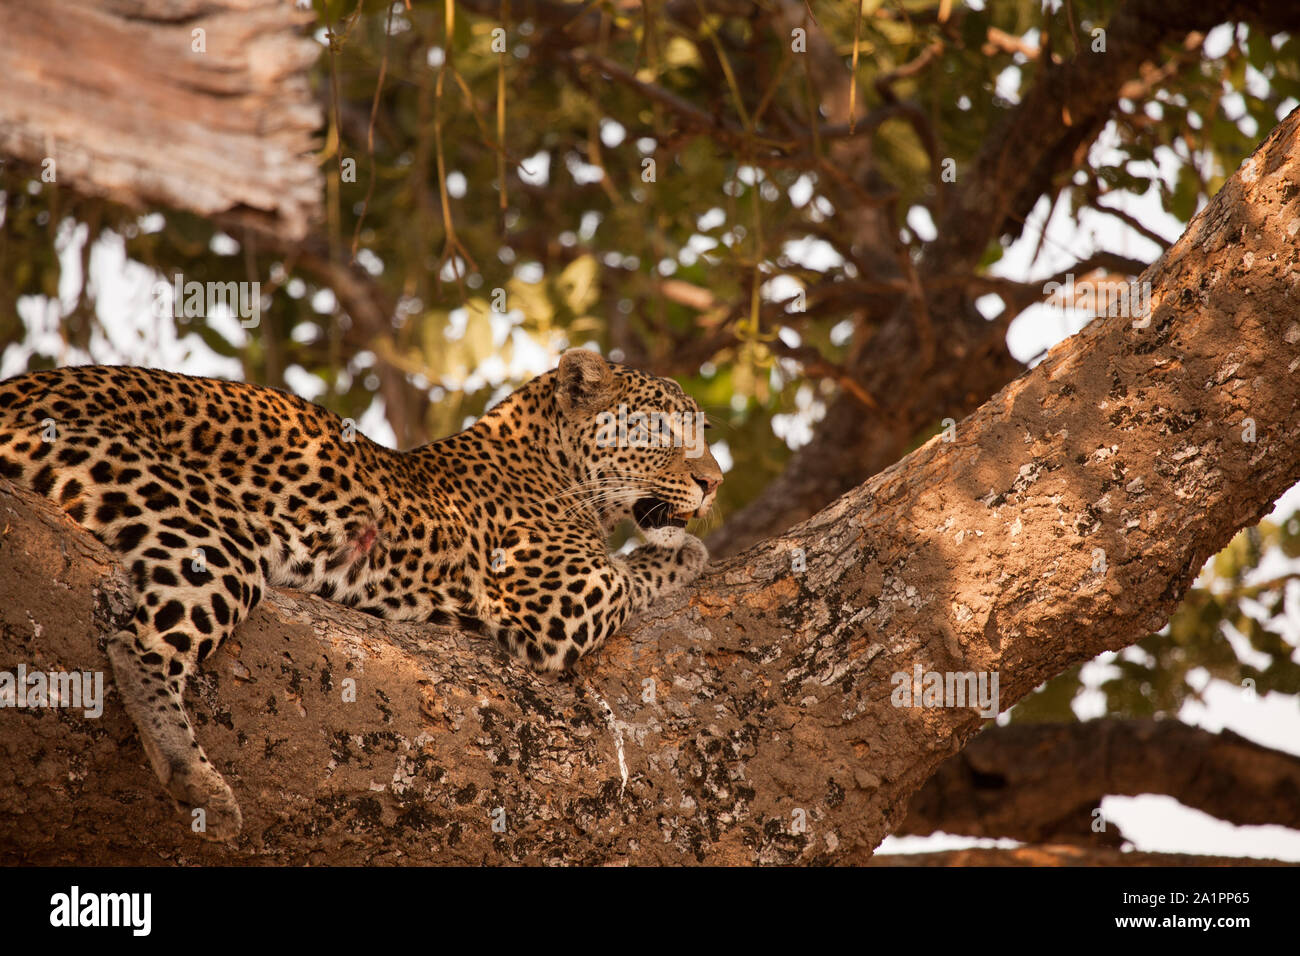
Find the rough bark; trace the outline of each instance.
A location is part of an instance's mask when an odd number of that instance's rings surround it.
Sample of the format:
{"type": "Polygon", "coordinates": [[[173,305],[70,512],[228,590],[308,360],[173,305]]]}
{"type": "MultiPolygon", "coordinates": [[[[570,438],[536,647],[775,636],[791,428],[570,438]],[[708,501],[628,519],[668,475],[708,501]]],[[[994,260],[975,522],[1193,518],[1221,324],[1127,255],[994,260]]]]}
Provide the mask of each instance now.
{"type": "Polygon", "coordinates": [[[927,834],[938,831],[980,837],[1007,837],[1034,844],[1064,843],[1117,847],[1123,836],[1113,822],[1095,833],[1093,813],[1105,795],[1164,794],[1224,821],[1240,825],[1273,824],[1300,829],[1300,757],[1263,747],[1229,731],[1216,734],[1172,720],[1130,720],[1106,719],[1070,724],[1022,724],[988,728],[942,766],[912,798],[907,816],[895,834],[927,834]]]}
{"type": "MultiPolygon", "coordinates": [[[[835,862],[861,858],[902,821],[910,795],[984,723],[972,707],[893,707],[891,675],[921,670],[997,673],[1004,708],[1071,664],[1129,644],[1162,625],[1204,562],[1300,477],[1299,189],[1300,113],[1290,115],[1145,276],[1153,284],[1150,324],[1135,329],[1127,316],[1096,320],[958,425],[953,443],[935,439],[786,534],[713,566],[694,586],[657,606],[567,679],[543,678],[500,658],[487,642],[427,627],[380,623],[313,597],[279,591],[213,660],[192,704],[206,749],[242,799],[246,828],[234,846],[199,844],[176,822],[114,700],[98,722],[55,711],[0,711],[0,844],[6,859],[48,862],[606,862],[669,863],[835,862]],[[357,681],[357,704],[339,699],[346,677],[357,681]],[[793,548],[806,549],[806,570],[793,571],[793,548]],[[1241,440],[1249,416],[1256,441],[1241,440]]],[[[125,596],[107,555],[80,531],[20,495],[5,494],[8,532],[0,549],[0,659],[37,667],[103,669],[94,641],[125,596]]]]}
{"type": "MultiPolygon", "coordinates": [[[[784,469],[752,501],[740,508],[706,539],[712,554],[730,556],[796,524],[897,460],[923,431],[938,424],[942,417],[961,418],[1013,378],[1024,367],[1006,351],[1006,324],[944,322],[936,340],[937,353],[932,360],[921,359],[912,307],[899,305],[873,334],[854,373],[873,396],[883,396],[879,409],[871,409],[847,391],[833,397],[810,442],[794,452],[784,469]]],[[[971,309],[968,303],[954,305],[957,310],[971,309]]]]}
{"type": "Polygon", "coordinates": [[[277,0],[0,0],[0,153],[40,166],[52,159],[56,182],[131,205],[160,204],[299,239],[321,210],[321,173],[313,155],[313,137],[323,118],[306,76],[321,47],[300,32],[314,14],[277,0]],[[203,52],[195,50],[195,30],[203,30],[203,52]]]}

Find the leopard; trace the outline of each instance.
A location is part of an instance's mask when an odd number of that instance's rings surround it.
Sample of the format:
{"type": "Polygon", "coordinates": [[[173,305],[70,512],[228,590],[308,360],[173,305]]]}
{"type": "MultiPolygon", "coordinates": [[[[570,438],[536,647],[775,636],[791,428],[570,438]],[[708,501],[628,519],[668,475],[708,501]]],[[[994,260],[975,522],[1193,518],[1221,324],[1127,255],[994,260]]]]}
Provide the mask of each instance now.
{"type": "Polygon", "coordinates": [[[274,586],[302,590],[381,618],[455,626],[497,642],[505,655],[538,671],[568,671],[636,616],[700,576],[710,556],[687,523],[709,515],[724,475],[700,430],[712,424],[680,384],[576,347],[561,354],[557,366],[515,389],[458,433],[400,452],[372,440],[330,410],[278,388],[134,366],[73,366],[33,371],[0,382],[0,477],[45,497],[107,545],[127,572],[133,600],[130,618],[103,642],[116,686],[155,775],[177,809],[208,840],[232,841],[244,826],[239,802],[200,744],[185,706],[186,685],[274,586]],[[611,536],[630,519],[634,546],[611,550],[611,536]]]}

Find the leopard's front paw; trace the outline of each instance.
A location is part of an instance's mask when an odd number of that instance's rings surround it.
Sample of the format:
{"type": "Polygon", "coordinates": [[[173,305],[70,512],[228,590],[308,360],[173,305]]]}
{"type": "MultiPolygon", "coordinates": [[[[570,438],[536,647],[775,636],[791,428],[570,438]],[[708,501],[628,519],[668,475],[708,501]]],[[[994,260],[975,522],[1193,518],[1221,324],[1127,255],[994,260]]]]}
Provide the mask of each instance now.
{"type": "Polygon", "coordinates": [[[666,527],[646,531],[646,539],[651,544],[671,552],[668,564],[678,570],[675,582],[678,586],[688,583],[697,577],[709,560],[708,550],[700,539],[677,527],[666,527]]]}
{"type": "Polygon", "coordinates": [[[684,539],[680,546],[677,557],[678,562],[684,570],[687,581],[694,580],[702,571],[709,561],[709,553],[703,541],[693,535],[684,533],[684,539]]]}
{"type": "Polygon", "coordinates": [[[688,538],[692,538],[684,528],[670,525],[666,525],[661,527],[642,529],[642,536],[647,543],[653,546],[675,551],[680,549],[688,538]]]}

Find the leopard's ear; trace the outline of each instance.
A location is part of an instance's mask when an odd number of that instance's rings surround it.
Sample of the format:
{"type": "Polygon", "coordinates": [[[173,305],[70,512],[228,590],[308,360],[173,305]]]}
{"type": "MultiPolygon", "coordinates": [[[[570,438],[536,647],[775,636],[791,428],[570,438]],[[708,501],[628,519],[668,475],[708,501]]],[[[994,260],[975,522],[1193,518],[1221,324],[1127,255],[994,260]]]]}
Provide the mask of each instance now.
{"type": "Polygon", "coordinates": [[[558,404],[565,415],[571,418],[581,418],[588,417],[609,406],[617,390],[613,371],[605,359],[595,352],[584,349],[570,349],[561,356],[556,372],[555,385],[558,404]]]}

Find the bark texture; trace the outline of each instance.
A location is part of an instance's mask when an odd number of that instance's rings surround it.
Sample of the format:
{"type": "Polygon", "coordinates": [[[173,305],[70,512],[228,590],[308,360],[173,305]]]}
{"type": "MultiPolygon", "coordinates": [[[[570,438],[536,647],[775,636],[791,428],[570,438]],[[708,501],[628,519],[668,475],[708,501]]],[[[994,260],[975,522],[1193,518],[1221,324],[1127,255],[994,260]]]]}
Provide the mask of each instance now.
{"type": "Polygon", "coordinates": [[[323,118],[306,76],[321,47],[301,34],[314,15],[279,0],[0,0],[0,153],[41,166],[52,159],[55,181],[130,205],[160,204],[301,239],[321,210],[322,178],[313,153],[314,135],[323,118]]]}
{"type": "MultiPolygon", "coordinates": [[[[246,829],[233,846],[201,845],[176,821],[114,699],[98,722],[57,711],[0,711],[0,854],[29,862],[528,863],[821,863],[860,860],[903,820],[911,794],[984,724],[973,707],[893,707],[893,674],[923,670],[997,673],[1003,709],[1070,664],[1125,646],[1162,625],[1204,562],[1300,477],[1300,136],[1295,112],[1273,132],[1151,270],[1152,310],[1145,328],[1124,317],[1096,320],[960,423],[952,443],[936,438],[781,537],[712,566],[696,584],[639,619],[574,676],[545,679],[501,658],[486,642],[439,629],[382,623],[313,597],[279,591],[214,659],[193,694],[199,737],[242,801],[246,829]],[[356,703],[343,702],[346,678],[356,681],[356,703]]],[[[42,668],[103,669],[95,639],[123,609],[124,585],[103,548],[28,496],[3,490],[6,533],[0,544],[0,659],[42,668]]]]}

